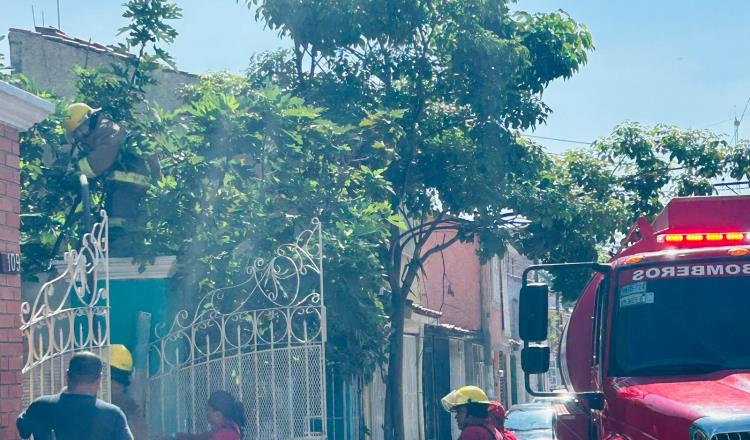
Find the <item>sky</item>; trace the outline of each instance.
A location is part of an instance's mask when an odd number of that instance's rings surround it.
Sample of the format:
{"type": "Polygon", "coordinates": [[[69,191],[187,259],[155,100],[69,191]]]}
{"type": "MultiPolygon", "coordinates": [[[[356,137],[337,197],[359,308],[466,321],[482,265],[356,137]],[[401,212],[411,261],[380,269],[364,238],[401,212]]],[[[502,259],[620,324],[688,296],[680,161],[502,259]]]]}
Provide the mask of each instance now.
{"type": "MultiPolygon", "coordinates": [[[[538,127],[531,135],[566,140],[534,139],[554,152],[583,145],[610,133],[617,124],[632,120],[648,125],[664,123],[684,128],[705,128],[732,136],[735,112],[740,116],[750,96],[750,2],[743,0],[727,0],[712,2],[696,0],[519,0],[516,8],[534,12],[546,12],[562,9],[591,30],[596,48],[589,56],[589,62],[569,80],[555,82],[545,91],[544,100],[554,110],[545,125],[538,127]]],[[[254,20],[254,12],[233,0],[176,0],[183,10],[183,18],[174,24],[180,35],[168,49],[182,70],[198,73],[221,70],[241,72],[254,52],[289,46],[288,41],[280,40],[277,34],[254,20]]],[[[123,0],[60,0],[62,30],[72,36],[108,44],[121,41],[116,30],[126,22],[121,16],[123,0]]],[[[57,26],[56,0],[0,0],[0,35],[12,27],[32,29],[32,4],[36,12],[37,25],[41,24],[43,10],[45,24],[57,26]]],[[[740,126],[740,137],[750,137],[750,113],[740,126]]],[[[0,44],[0,53],[7,53],[7,45],[0,44]]]]}

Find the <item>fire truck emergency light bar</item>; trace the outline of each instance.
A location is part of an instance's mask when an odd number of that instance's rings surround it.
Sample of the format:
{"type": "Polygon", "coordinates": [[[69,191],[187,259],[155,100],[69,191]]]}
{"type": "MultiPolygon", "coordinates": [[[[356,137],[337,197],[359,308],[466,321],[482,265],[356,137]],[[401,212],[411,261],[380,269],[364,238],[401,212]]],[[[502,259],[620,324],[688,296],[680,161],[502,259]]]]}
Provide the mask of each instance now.
{"type": "Polygon", "coordinates": [[[657,235],[657,242],[662,243],[700,242],[713,241],[737,241],[750,240],[750,233],[740,232],[727,232],[725,233],[711,232],[709,233],[689,233],[667,234],[661,234],[657,235]]]}

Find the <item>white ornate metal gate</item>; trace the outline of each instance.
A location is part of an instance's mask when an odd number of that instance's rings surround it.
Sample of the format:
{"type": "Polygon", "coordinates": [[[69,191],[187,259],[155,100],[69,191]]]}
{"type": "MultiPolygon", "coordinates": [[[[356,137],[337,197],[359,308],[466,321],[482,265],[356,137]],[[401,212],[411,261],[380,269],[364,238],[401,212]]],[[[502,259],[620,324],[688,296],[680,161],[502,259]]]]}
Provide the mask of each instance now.
{"type": "MultiPolygon", "coordinates": [[[[110,342],[109,295],[108,222],[106,212],[101,211],[102,220],[94,225],[91,231],[84,235],[80,249],[66,252],[64,256],[65,268],[61,274],[42,285],[33,303],[25,302],[21,305],[21,330],[24,342],[24,406],[41,395],[59,393],[64,386],[68,360],[77,352],[86,350],[97,354],[107,363],[110,342]]],[[[109,376],[109,368],[104,368],[100,398],[110,401],[109,376]]]]}
{"type": "Polygon", "coordinates": [[[271,260],[257,259],[249,261],[245,269],[246,279],[239,284],[211,292],[201,300],[192,316],[185,309],[178,313],[165,333],[157,330],[157,340],[150,345],[149,362],[149,424],[151,432],[199,432],[207,429],[206,403],[210,394],[217,390],[227,390],[244,403],[247,424],[243,433],[245,439],[326,439],[325,361],[326,319],[323,298],[322,262],[323,252],[321,224],[315,219],[312,228],[301,233],[295,242],[281,246],[271,260]]]}

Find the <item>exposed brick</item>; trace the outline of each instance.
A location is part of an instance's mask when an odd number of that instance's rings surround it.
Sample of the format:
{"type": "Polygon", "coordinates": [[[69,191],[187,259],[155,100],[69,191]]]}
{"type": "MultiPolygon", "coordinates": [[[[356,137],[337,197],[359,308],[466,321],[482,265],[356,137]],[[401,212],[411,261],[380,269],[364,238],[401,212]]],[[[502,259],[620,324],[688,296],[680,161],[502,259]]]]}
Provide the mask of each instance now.
{"type": "MultiPolygon", "coordinates": [[[[17,316],[2,314],[4,315],[0,315],[0,328],[18,328],[20,323],[19,324],[19,319],[17,316]]],[[[0,369],[8,369],[7,365],[4,367],[2,363],[4,359],[0,359],[0,369]]]]}
{"type": "Polygon", "coordinates": [[[3,138],[4,137],[12,141],[13,142],[18,143],[20,138],[20,134],[16,130],[6,126],[3,138]]]}
{"type": "Polygon", "coordinates": [[[13,144],[14,146],[15,142],[8,138],[4,136],[0,138],[0,151],[12,152],[13,144]]]}
{"type": "Polygon", "coordinates": [[[19,170],[15,169],[9,167],[4,165],[0,165],[0,180],[4,180],[11,183],[20,184],[20,175],[19,170]]]}
{"type": "Polygon", "coordinates": [[[14,300],[0,300],[2,307],[0,308],[4,313],[11,314],[16,314],[16,315],[20,314],[20,301],[14,300]]]}
{"type": "MultiPolygon", "coordinates": [[[[21,333],[19,329],[13,328],[0,328],[0,343],[13,343],[18,341],[22,339],[21,333]]],[[[1,346],[5,344],[0,344],[1,346]]]]}
{"type": "Polygon", "coordinates": [[[17,356],[9,358],[9,369],[12,370],[21,370],[23,367],[23,361],[20,357],[17,356]]]}
{"type": "Polygon", "coordinates": [[[13,243],[4,243],[4,248],[5,248],[4,252],[15,253],[20,253],[20,245],[17,241],[13,243]]]}
{"type": "Polygon", "coordinates": [[[20,371],[0,371],[0,384],[17,384],[22,383],[22,376],[20,371]]]}
{"type": "Polygon", "coordinates": [[[12,424],[8,421],[0,422],[0,438],[10,440],[14,440],[18,438],[18,433],[16,428],[14,424],[12,424]]]}
{"type": "Polygon", "coordinates": [[[10,213],[2,213],[0,217],[4,217],[1,224],[4,224],[12,228],[16,229],[20,228],[20,217],[18,214],[10,213]]]}
{"type": "Polygon", "coordinates": [[[19,292],[20,290],[21,284],[21,280],[20,275],[19,275],[7,274],[9,275],[4,275],[5,279],[5,284],[8,286],[19,288],[19,292]]]}
{"type": "Polygon", "coordinates": [[[19,242],[20,238],[20,233],[18,228],[10,228],[4,225],[0,225],[0,240],[12,242],[19,242]]]}
{"type": "Polygon", "coordinates": [[[5,157],[4,164],[12,168],[17,169],[19,168],[19,162],[20,160],[18,154],[12,153],[12,152],[9,154],[5,154],[5,157]]]}
{"type": "Polygon", "coordinates": [[[5,212],[14,212],[15,206],[18,202],[14,200],[4,196],[0,196],[0,211],[5,212]]]}
{"type": "MultiPolygon", "coordinates": [[[[6,285],[1,287],[0,288],[0,299],[20,301],[21,297],[20,293],[20,289],[6,285]]],[[[0,275],[0,283],[6,283],[11,280],[4,279],[6,280],[1,279],[7,277],[7,275],[0,275]]]]}
{"type": "Polygon", "coordinates": [[[0,342],[0,351],[4,354],[16,355],[20,357],[23,353],[23,348],[22,337],[19,329],[15,332],[16,334],[16,339],[12,342],[0,342]]]}
{"type": "Polygon", "coordinates": [[[19,411],[21,408],[21,402],[17,399],[4,399],[0,401],[0,412],[10,413],[19,411]]]}
{"type": "Polygon", "coordinates": [[[12,183],[7,183],[3,193],[9,197],[17,200],[20,199],[20,186],[12,183]]]}

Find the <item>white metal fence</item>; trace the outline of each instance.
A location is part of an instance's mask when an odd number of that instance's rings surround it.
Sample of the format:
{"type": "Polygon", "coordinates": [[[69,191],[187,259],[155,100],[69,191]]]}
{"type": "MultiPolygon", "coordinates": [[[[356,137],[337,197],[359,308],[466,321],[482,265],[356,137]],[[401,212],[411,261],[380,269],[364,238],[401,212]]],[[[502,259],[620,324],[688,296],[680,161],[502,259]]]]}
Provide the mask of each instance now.
{"type": "MultiPolygon", "coordinates": [[[[106,213],[101,211],[102,220],[94,225],[91,232],[84,234],[80,249],[67,252],[64,256],[65,268],[62,273],[42,285],[33,303],[24,302],[21,307],[21,328],[24,344],[24,389],[23,404],[27,405],[41,395],[59,393],[64,386],[68,360],[77,352],[87,350],[97,354],[108,363],[110,339],[109,300],[108,222],[106,213]]],[[[110,401],[109,376],[109,368],[104,368],[100,398],[110,401]]]]}
{"type": "Polygon", "coordinates": [[[200,432],[207,429],[206,405],[211,392],[218,390],[227,390],[244,403],[246,424],[244,439],[326,439],[325,359],[324,352],[326,320],[323,299],[322,260],[322,233],[320,223],[315,219],[312,228],[301,233],[295,242],[281,246],[271,260],[255,259],[248,264],[245,271],[248,279],[236,285],[211,292],[201,300],[192,315],[185,310],[179,312],[165,331],[157,331],[157,340],[149,346],[149,425],[152,432],[200,432]]]}

